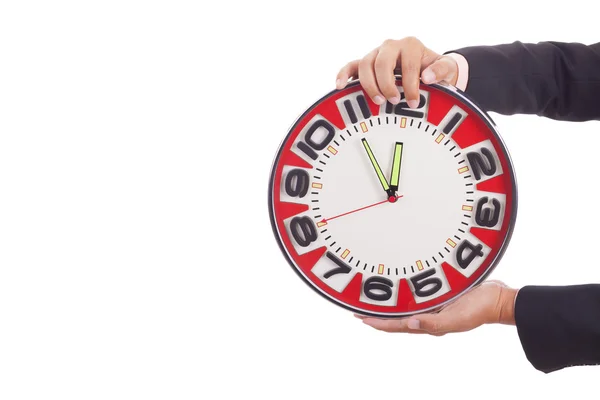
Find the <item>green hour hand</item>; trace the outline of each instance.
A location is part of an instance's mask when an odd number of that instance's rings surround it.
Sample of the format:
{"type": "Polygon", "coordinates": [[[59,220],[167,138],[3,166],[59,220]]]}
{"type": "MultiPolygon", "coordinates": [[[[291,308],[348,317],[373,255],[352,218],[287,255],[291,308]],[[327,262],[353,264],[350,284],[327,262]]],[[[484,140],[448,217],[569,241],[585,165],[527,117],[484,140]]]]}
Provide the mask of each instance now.
{"type": "Polygon", "coordinates": [[[363,138],[362,141],[364,147],[368,155],[370,161],[373,167],[384,190],[389,194],[390,192],[390,186],[387,181],[368,143],[366,139],[363,138]]]}
{"type": "Polygon", "coordinates": [[[399,184],[400,170],[402,158],[403,143],[399,142],[396,142],[395,146],[391,176],[390,183],[390,187],[393,192],[397,192],[399,184]]]}

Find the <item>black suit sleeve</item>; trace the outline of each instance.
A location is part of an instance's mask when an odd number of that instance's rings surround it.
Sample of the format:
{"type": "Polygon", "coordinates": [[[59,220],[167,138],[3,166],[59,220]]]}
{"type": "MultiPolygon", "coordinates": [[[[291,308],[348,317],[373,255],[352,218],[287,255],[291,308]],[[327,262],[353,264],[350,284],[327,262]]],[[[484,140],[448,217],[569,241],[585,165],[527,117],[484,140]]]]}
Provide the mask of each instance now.
{"type": "Polygon", "coordinates": [[[565,286],[552,287],[548,286],[526,286],[518,292],[515,305],[515,317],[517,329],[523,348],[528,359],[535,368],[546,373],[552,372],[566,367],[578,365],[596,365],[600,363],[600,285],[565,286]]]}
{"type": "MultiPolygon", "coordinates": [[[[576,43],[545,42],[536,44],[515,43],[505,45],[471,47],[453,51],[463,55],[469,63],[469,74],[466,93],[484,109],[502,114],[535,114],[553,119],[573,121],[600,120],[600,43],[588,46],[576,43]]],[[[600,285],[582,285],[557,287],[529,286],[522,288],[518,293],[515,305],[515,317],[518,333],[526,355],[535,368],[547,373],[570,366],[600,364],[600,285]]]]}
{"type": "Polygon", "coordinates": [[[576,121],[595,120],[600,119],[600,42],[589,46],[577,43],[544,42],[536,44],[527,44],[516,42],[511,44],[470,47],[452,51],[465,57],[469,65],[469,74],[466,93],[476,101],[484,109],[506,115],[517,114],[535,114],[558,120],[576,121]]]}

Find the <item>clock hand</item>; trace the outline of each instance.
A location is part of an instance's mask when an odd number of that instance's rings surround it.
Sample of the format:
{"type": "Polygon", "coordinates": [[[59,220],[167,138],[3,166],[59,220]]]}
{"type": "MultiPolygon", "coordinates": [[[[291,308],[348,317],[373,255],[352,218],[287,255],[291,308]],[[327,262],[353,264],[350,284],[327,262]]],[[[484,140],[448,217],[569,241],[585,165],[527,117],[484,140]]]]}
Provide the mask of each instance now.
{"type": "Polygon", "coordinates": [[[400,196],[393,196],[389,198],[386,200],[382,201],[372,204],[347,212],[328,218],[325,218],[319,222],[323,223],[327,223],[329,221],[363,210],[369,208],[389,202],[392,203],[396,202],[396,200],[404,196],[402,195],[398,195],[400,196]]]}
{"type": "Polygon", "coordinates": [[[395,197],[395,192],[392,191],[373,153],[366,139],[361,139],[370,161],[374,169],[384,190],[388,195],[390,199],[395,197]]]}
{"type": "Polygon", "coordinates": [[[396,193],[398,189],[400,173],[401,162],[402,158],[403,144],[402,142],[396,142],[395,146],[391,176],[390,183],[390,188],[393,193],[396,193]]]}

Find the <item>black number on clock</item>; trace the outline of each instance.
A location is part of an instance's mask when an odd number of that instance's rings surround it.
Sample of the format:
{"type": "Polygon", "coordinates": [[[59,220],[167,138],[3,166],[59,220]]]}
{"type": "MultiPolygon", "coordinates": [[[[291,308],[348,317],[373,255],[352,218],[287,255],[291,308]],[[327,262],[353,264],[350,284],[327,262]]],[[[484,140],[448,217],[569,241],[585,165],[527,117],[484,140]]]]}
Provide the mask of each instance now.
{"type": "Polygon", "coordinates": [[[303,247],[307,247],[308,246],[317,239],[317,231],[315,226],[312,220],[309,217],[306,216],[302,217],[294,217],[290,224],[290,230],[293,237],[298,244],[303,247]]]}
{"type": "Polygon", "coordinates": [[[476,223],[480,226],[489,227],[494,227],[498,223],[500,215],[501,207],[500,201],[494,198],[492,200],[492,207],[484,207],[488,202],[488,196],[483,197],[478,201],[475,214],[475,219],[476,223]]]}
{"type": "Polygon", "coordinates": [[[431,277],[436,273],[435,269],[430,269],[412,277],[411,280],[415,290],[415,295],[422,297],[427,297],[432,295],[438,292],[442,287],[442,282],[440,278],[436,277],[431,277]]]}
{"type": "Polygon", "coordinates": [[[289,171],[286,177],[285,182],[285,190],[288,195],[294,197],[298,197],[303,198],[307,194],[309,187],[309,175],[305,170],[301,169],[294,169],[289,171]]]}
{"type": "Polygon", "coordinates": [[[324,274],[324,278],[326,279],[330,278],[330,277],[341,273],[346,274],[350,272],[351,271],[351,267],[346,264],[332,253],[331,252],[327,252],[326,254],[327,258],[328,258],[335,263],[338,267],[331,270],[324,274]]]}
{"type": "Polygon", "coordinates": [[[481,172],[487,176],[492,176],[496,172],[497,168],[495,160],[492,152],[488,149],[484,147],[480,149],[481,153],[475,152],[471,152],[467,154],[467,158],[471,166],[472,171],[474,176],[476,180],[481,180],[481,172]]]}
{"type": "Polygon", "coordinates": [[[464,269],[468,268],[470,264],[476,257],[480,257],[484,255],[482,251],[483,247],[481,244],[474,245],[468,240],[463,240],[459,246],[456,251],[456,258],[460,268],[464,269]]]}
{"type": "Polygon", "coordinates": [[[385,301],[390,299],[392,295],[393,282],[389,279],[382,277],[374,276],[367,279],[364,283],[364,292],[367,297],[373,300],[380,301],[385,301]]]}
{"type": "MultiPolygon", "coordinates": [[[[404,93],[401,93],[401,100],[396,106],[391,103],[387,101],[385,111],[388,114],[404,115],[402,116],[421,118],[424,116],[424,112],[412,109],[408,105],[404,93]]],[[[419,100],[419,104],[417,108],[420,109],[424,107],[426,103],[426,97],[421,93],[419,100]]]]}
{"type": "Polygon", "coordinates": [[[315,160],[319,157],[316,152],[324,149],[333,139],[335,135],[335,129],[328,121],[320,119],[314,122],[307,131],[304,137],[304,141],[298,142],[297,147],[312,159],[315,160]],[[325,129],[326,133],[324,137],[317,141],[312,137],[319,128],[325,129]]]}
{"type": "MultiPolygon", "coordinates": [[[[359,95],[355,98],[359,106],[363,119],[367,119],[371,117],[371,113],[368,104],[363,95],[359,95]]],[[[345,109],[350,119],[351,123],[356,124],[358,120],[355,110],[350,100],[345,100],[343,103],[345,109]]]]}

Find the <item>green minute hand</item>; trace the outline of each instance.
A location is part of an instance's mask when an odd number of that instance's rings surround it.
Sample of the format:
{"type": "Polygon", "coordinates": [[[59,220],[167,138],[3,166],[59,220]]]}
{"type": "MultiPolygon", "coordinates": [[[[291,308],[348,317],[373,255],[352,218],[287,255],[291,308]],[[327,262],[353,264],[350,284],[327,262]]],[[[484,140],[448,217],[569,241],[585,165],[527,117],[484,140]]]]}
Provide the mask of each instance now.
{"type": "Polygon", "coordinates": [[[367,153],[371,163],[373,166],[381,184],[386,193],[390,194],[390,187],[371,149],[366,139],[363,137],[362,142],[364,147],[367,153]]]}
{"type": "Polygon", "coordinates": [[[400,169],[401,165],[403,147],[403,143],[399,142],[396,142],[393,159],[393,162],[390,183],[390,187],[393,192],[397,192],[399,184],[400,169]]]}

